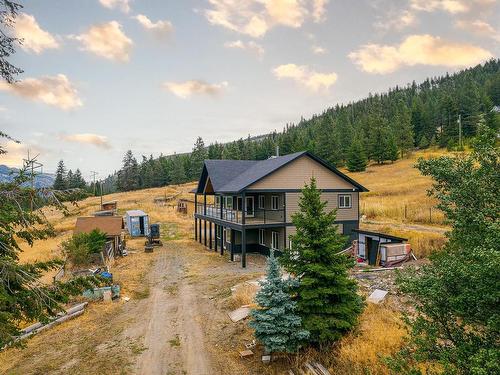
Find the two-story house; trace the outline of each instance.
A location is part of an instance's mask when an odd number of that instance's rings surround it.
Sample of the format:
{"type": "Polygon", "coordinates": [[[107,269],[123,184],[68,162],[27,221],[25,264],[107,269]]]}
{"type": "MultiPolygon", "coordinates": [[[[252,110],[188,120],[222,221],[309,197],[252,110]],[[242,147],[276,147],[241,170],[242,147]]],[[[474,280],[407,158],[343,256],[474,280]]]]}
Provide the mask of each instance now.
{"type": "Polygon", "coordinates": [[[351,231],[359,227],[359,193],[368,191],[366,188],[309,152],[300,152],[284,156],[261,160],[206,160],[195,192],[195,239],[211,249],[220,250],[221,254],[226,250],[230,251],[232,261],[235,254],[241,254],[241,266],[246,267],[246,254],[250,252],[269,254],[269,249],[280,251],[293,246],[289,237],[296,232],[292,222],[292,215],[299,209],[298,204],[302,187],[310,182],[311,177],[315,177],[318,187],[322,193],[322,200],[328,201],[327,210],[337,209],[337,223],[341,232],[353,238],[356,234],[351,231]]]}

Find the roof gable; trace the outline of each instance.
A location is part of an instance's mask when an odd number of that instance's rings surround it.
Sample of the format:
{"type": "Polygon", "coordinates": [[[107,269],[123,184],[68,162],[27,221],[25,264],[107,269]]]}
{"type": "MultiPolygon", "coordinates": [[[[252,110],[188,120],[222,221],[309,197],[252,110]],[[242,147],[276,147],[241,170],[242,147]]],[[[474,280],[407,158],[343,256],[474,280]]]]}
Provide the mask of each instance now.
{"type": "Polygon", "coordinates": [[[92,230],[97,229],[105,233],[109,236],[118,236],[121,234],[123,226],[123,220],[121,216],[98,216],[94,217],[78,217],[76,223],[74,232],[75,234],[84,233],[90,233],[92,230]]]}
{"type": "Polygon", "coordinates": [[[197,193],[203,193],[208,177],[215,193],[238,193],[270,175],[303,156],[307,156],[349,184],[355,189],[362,191],[368,191],[367,189],[338,170],[309,152],[304,151],[260,161],[254,160],[206,160],[204,166],[200,180],[198,184],[197,193]]]}

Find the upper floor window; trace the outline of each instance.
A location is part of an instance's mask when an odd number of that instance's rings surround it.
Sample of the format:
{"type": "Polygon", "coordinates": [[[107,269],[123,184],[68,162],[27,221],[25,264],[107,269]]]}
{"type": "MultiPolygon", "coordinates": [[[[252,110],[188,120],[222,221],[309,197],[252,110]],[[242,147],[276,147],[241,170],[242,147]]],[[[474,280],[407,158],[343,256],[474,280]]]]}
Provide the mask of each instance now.
{"type": "Polygon", "coordinates": [[[220,198],[222,197],[218,196],[215,196],[215,203],[216,207],[220,207],[220,198]]]}
{"type": "Polygon", "coordinates": [[[279,208],[279,196],[277,196],[273,195],[271,201],[272,205],[271,206],[272,210],[278,210],[279,208]]]}
{"type": "Polygon", "coordinates": [[[258,208],[260,209],[264,209],[265,207],[265,196],[263,195],[259,195],[258,200],[258,208]]]}
{"type": "Polygon", "coordinates": [[[352,196],[349,194],[341,194],[343,195],[339,195],[339,202],[338,207],[341,208],[351,208],[352,206],[352,196]]]}

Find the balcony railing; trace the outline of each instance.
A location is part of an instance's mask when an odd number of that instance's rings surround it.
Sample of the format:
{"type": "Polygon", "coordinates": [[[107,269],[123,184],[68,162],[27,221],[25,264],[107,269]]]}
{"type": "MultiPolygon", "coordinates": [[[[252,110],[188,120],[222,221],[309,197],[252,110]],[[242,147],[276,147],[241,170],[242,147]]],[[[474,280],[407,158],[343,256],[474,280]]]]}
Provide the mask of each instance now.
{"type": "MultiPolygon", "coordinates": [[[[241,224],[243,220],[243,214],[241,210],[226,208],[222,208],[222,214],[220,207],[213,204],[206,204],[206,214],[205,211],[205,207],[202,203],[198,203],[196,209],[196,213],[202,215],[227,221],[241,224]]],[[[256,209],[252,212],[248,211],[245,217],[245,224],[262,224],[283,223],[286,221],[284,208],[275,210],[269,209],[256,209]]]]}

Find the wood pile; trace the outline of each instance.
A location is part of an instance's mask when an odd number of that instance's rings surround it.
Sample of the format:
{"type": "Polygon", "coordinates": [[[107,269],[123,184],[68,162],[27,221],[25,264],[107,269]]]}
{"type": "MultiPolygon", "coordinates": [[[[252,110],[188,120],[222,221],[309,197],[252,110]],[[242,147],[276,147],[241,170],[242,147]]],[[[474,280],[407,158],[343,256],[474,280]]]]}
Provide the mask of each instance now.
{"type": "Polygon", "coordinates": [[[292,370],[291,369],[288,371],[288,375],[331,375],[331,374],[324,366],[317,362],[305,362],[301,368],[292,370]]]}

